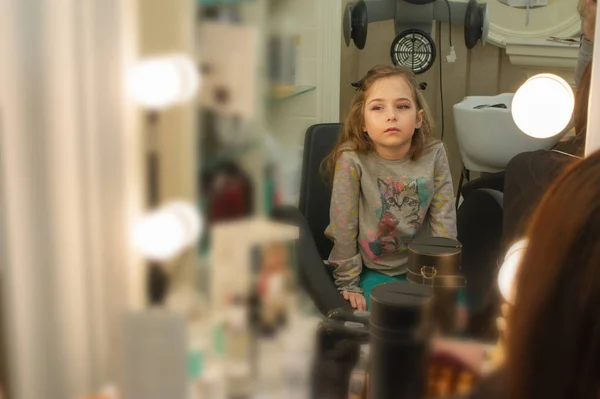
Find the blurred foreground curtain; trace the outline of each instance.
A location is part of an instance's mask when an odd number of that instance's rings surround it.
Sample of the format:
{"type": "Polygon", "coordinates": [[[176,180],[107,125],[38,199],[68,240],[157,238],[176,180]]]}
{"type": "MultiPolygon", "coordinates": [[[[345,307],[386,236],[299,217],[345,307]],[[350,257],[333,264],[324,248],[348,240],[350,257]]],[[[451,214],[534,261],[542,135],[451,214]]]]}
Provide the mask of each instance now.
{"type": "Polygon", "coordinates": [[[129,247],[128,230],[131,219],[141,212],[142,198],[141,153],[136,124],[137,116],[123,94],[126,67],[133,61],[136,43],[136,0],[1,0],[0,7],[0,263],[5,342],[2,347],[9,371],[9,397],[18,399],[73,398],[96,391],[102,384],[118,375],[119,320],[124,310],[142,307],[140,263],[129,247]]]}

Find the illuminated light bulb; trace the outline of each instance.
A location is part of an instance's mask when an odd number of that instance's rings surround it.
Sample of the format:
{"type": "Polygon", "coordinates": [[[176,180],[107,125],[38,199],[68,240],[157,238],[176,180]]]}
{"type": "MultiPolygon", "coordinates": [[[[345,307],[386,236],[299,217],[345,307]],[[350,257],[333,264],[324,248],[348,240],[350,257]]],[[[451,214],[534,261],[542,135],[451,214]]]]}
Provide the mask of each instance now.
{"type": "Polygon", "coordinates": [[[202,221],[198,212],[192,205],[184,202],[172,202],[146,215],[135,225],[133,233],[133,243],[147,259],[157,261],[165,261],[171,259],[196,242],[202,230],[202,221]]]}
{"type": "Polygon", "coordinates": [[[142,59],[133,66],[127,75],[127,85],[129,94],[138,105],[147,109],[156,110],[161,109],[190,100],[196,93],[200,85],[200,76],[193,60],[189,56],[176,54],[167,56],[142,59]]]}
{"type": "Polygon", "coordinates": [[[516,295],[516,281],[515,281],[518,269],[520,265],[527,246],[527,240],[520,240],[511,246],[506,255],[502,266],[500,269],[498,276],[498,286],[501,293],[505,300],[510,304],[514,304],[516,295]]]}
{"type": "Polygon", "coordinates": [[[570,86],[564,79],[552,74],[539,74],[530,78],[518,89],[513,98],[511,108],[512,117],[517,127],[527,135],[537,138],[549,138],[562,132],[570,122],[574,107],[574,95],[570,86]]]}

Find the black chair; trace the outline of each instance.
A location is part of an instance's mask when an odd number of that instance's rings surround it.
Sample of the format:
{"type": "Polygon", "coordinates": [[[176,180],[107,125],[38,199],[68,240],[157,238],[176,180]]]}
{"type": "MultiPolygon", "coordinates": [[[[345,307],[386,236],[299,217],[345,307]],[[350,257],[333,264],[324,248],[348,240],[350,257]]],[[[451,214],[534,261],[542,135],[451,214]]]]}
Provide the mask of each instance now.
{"type": "Polygon", "coordinates": [[[300,230],[300,236],[297,246],[297,263],[299,267],[299,277],[300,281],[320,312],[325,315],[332,310],[340,308],[351,309],[351,305],[340,295],[334,283],[331,272],[328,267],[323,261],[328,258],[333,245],[324,233],[329,223],[329,211],[331,196],[331,186],[326,176],[321,173],[321,164],[323,160],[331,151],[337,141],[341,125],[337,123],[316,124],[308,128],[305,136],[299,208],[289,207],[276,207],[272,212],[272,217],[276,220],[298,226],[300,230]]]}
{"type": "MultiPolygon", "coordinates": [[[[338,122],[310,126],[305,135],[299,207],[275,207],[271,216],[276,220],[300,227],[300,238],[297,244],[297,259],[299,278],[301,283],[321,313],[325,315],[332,310],[340,308],[351,309],[351,305],[338,293],[329,267],[322,261],[330,255],[333,243],[323,234],[329,223],[329,211],[331,196],[331,186],[327,177],[322,173],[321,166],[323,160],[330,152],[337,141],[341,126],[338,122]]],[[[467,298],[470,306],[480,312],[494,301],[488,294],[492,285],[495,286],[496,260],[498,256],[499,237],[502,227],[502,194],[487,187],[502,186],[495,181],[499,176],[491,178],[467,183],[463,189],[464,201],[457,213],[458,220],[459,240],[463,245],[463,272],[468,281],[467,298]]]]}
{"type": "Polygon", "coordinates": [[[485,340],[494,340],[498,336],[495,321],[500,301],[499,292],[497,286],[498,262],[503,256],[502,244],[503,240],[504,190],[505,172],[486,174],[474,180],[470,180],[470,172],[464,168],[460,178],[456,197],[458,239],[463,246],[462,253],[462,272],[467,279],[466,297],[469,310],[469,324],[467,333],[471,336],[485,340]],[[468,182],[464,183],[465,176],[468,182]],[[459,204],[461,196],[463,201],[459,204]]]}
{"type": "Polygon", "coordinates": [[[497,286],[498,261],[503,255],[502,250],[503,210],[503,192],[487,188],[475,188],[477,189],[464,191],[464,199],[457,211],[457,221],[458,239],[463,246],[462,251],[462,273],[467,278],[466,297],[470,313],[469,318],[468,335],[480,339],[492,341],[498,336],[495,321],[499,308],[500,298],[497,286]]]}

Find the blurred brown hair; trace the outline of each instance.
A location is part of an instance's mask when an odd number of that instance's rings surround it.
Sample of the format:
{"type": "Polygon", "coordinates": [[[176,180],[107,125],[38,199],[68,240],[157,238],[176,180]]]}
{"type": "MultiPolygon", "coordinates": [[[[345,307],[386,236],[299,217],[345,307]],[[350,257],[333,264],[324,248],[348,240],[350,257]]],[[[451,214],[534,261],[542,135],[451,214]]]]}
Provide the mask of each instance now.
{"type": "Polygon", "coordinates": [[[527,233],[529,244],[517,277],[517,296],[510,320],[507,363],[510,393],[509,397],[514,399],[551,398],[563,399],[598,398],[600,383],[600,151],[587,158],[573,163],[550,187],[534,215],[527,233]]]}

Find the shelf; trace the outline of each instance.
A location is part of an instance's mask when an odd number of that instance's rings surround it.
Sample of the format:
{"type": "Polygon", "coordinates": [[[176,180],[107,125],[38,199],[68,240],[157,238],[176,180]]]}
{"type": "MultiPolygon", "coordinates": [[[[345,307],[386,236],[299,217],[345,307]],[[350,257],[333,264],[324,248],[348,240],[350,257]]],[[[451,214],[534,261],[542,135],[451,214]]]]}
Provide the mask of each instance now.
{"type": "Polygon", "coordinates": [[[579,48],[578,44],[570,44],[558,43],[543,39],[512,39],[506,41],[506,53],[509,57],[511,63],[516,66],[523,68],[529,78],[537,73],[548,72],[559,75],[574,87],[574,70],[577,63],[579,48]]]}
{"type": "Polygon", "coordinates": [[[284,92],[278,93],[271,93],[268,100],[270,104],[275,104],[288,99],[293,98],[312,91],[317,88],[314,86],[295,86],[284,92]]]}
{"type": "Polygon", "coordinates": [[[251,140],[243,144],[223,150],[216,154],[209,157],[203,162],[201,164],[201,172],[206,172],[211,170],[218,166],[222,163],[226,161],[234,160],[242,155],[247,152],[259,146],[263,141],[259,139],[251,140]]]}
{"type": "Polygon", "coordinates": [[[250,2],[255,0],[197,0],[197,3],[203,6],[219,6],[237,4],[250,2]]]}

